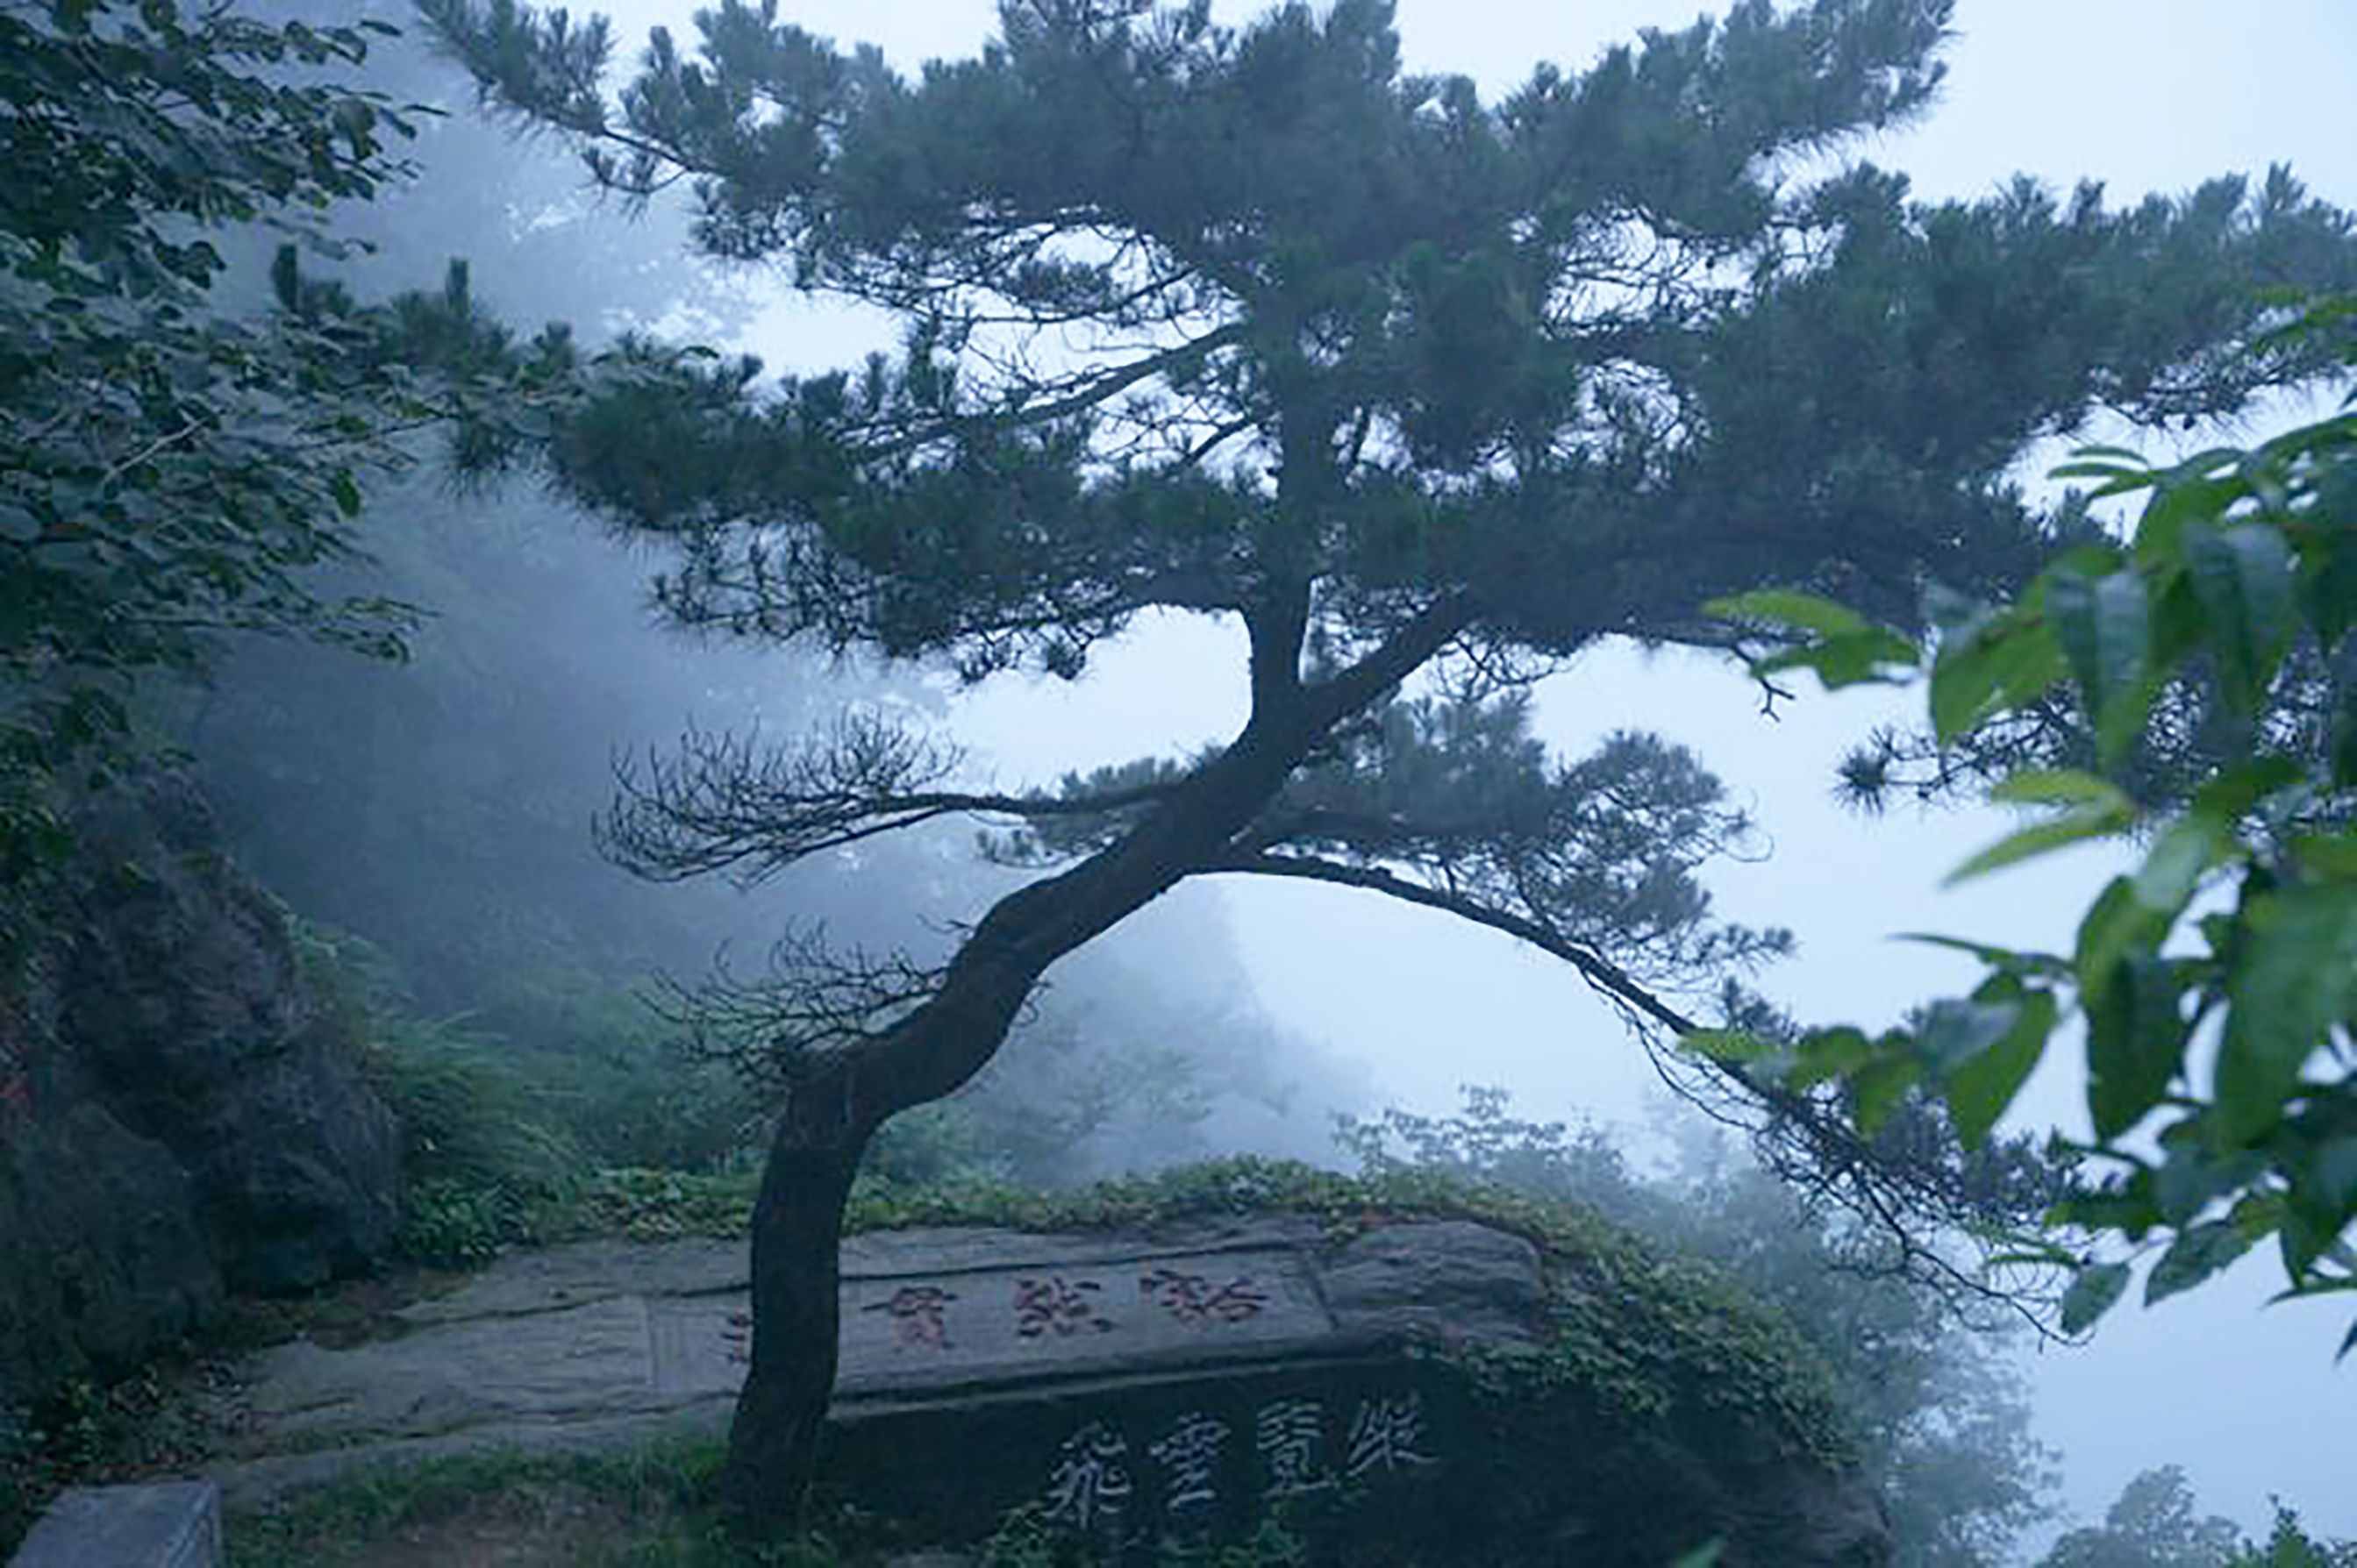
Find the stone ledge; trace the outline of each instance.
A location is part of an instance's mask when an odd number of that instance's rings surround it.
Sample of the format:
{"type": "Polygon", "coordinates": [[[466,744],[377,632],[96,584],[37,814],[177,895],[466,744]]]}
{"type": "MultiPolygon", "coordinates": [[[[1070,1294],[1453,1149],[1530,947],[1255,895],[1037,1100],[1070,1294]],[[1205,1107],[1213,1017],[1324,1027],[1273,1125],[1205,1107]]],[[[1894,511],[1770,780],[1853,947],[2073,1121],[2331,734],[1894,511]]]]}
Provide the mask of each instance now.
{"type": "Polygon", "coordinates": [[[206,1480],[70,1489],[59,1497],[35,1526],[11,1561],[11,1568],[219,1568],[223,1560],[219,1487],[206,1480]]]}

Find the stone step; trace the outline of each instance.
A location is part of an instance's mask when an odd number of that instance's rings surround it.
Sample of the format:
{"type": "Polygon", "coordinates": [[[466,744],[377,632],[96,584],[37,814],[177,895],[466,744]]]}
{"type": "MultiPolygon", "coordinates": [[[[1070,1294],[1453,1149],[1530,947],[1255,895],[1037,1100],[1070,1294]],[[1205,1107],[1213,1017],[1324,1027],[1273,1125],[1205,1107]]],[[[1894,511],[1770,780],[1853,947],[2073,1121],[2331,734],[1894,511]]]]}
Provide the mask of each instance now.
{"type": "Polygon", "coordinates": [[[27,1536],[11,1561],[11,1568],[219,1568],[223,1560],[219,1487],[205,1480],[76,1488],[61,1493],[27,1536]]]}

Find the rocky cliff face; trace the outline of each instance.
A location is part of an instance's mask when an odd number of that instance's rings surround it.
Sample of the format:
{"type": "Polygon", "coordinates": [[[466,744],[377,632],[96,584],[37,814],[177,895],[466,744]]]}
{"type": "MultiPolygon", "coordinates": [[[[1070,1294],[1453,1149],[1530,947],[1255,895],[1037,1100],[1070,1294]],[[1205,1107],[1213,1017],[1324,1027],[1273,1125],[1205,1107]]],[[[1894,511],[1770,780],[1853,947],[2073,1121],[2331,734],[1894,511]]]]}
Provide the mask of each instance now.
{"type": "Polygon", "coordinates": [[[35,919],[43,940],[16,974],[0,979],[0,1401],[27,1402],[69,1377],[119,1369],[203,1323],[229,1288],[292,1291],[363,1268],[388,1245],[398,1219],[400,1144],[395,1119],[364,1083],[349,1052],[327,1029],[303,982],[284,912],[223,854],[204,803],[183,779],[163,775],[113,790],[77,811],[75,856],[35,919]]]}

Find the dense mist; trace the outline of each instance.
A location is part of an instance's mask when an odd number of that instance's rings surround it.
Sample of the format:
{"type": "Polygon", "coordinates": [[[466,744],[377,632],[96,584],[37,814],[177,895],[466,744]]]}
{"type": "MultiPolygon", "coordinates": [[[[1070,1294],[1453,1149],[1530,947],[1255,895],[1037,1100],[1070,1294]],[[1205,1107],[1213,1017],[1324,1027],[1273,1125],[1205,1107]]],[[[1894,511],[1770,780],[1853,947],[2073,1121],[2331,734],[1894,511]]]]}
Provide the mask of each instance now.
{"type": "MultiPolygon", "coordinates": [[[[253,1348],[385,1344],[565,1248],[726,1241],[736,1272],[662,1298],[729,1335],[724,1388],[750,1378],[726,1459],[684,1461],[641,1514],[812,1529],[810,1563],[926,1563],[822,1464],[819,1416],[878,1368],[968,1347],[945,1304],[1015,1281],[1015,1359],[974,1374],[975,1497],[1035,1434],[980,1408],[1135,1281],[1191,1326],[1343,1298],[1340,1249],[1407,1218],[1490,1229],[1469,1252],[1358,1267],[1414,1299],[1420,1348],[1460,1348],[1513,1294],[1456,1270],[1526,1249],[1560,1337],[1531,1384],[1683,1423],[1658,1448],[1589,1434],[1515,1455],[1577,1468],[1589,1444],[1718,1524],[1682,1563],[1769,1563],[1793,1541],[1907,1568],[2304,1568],[2357,1562],[2345,1294],[2265,1308],[2277,1242],[2228,1244],[2260,1208],[2282,1231],[2283,1268],[2357,1267],[2292,1196],[2348,1177],[2324,1079],[2148,1215],[2087,1223],[2030,1257],[2114,1146],[2158,1168],[2172,1144],[2137,1118],[2200,1107],[2221,1047],[2202,1034],[2118,1129],[2081,1020],[2039,1038],[1998,1095],[1935,1076],[2018,1045],[2026,983],[2101,948],[2082,916],[2131,885],[2155,815],[2272,746],[2315,789],[2274,817],[2230,790],[2198,875],[2348,839],[2350,645],[2254,636],[2126,692],[2158,716],[2115,743],[2045,686],[1991,676],[1986,728],[1926,739],[1922,688],[1825,693],[1961,645],[2072,547],[2099,554],[2136,528],[2139,496],[2092,506],[2050,475],[2100,438],[2167,459],[2346,418],[2339,348],[2251,347],[2266,317],[2247,285],[2341,298],[2357,285],[2356,24],[2331,5],[1737,6],[1724,33],[1651,1],[1260,6],[784,1],[615,14],[603,92],[645,73],[630,134],[590,125],[554,68],[583,35],[499,33],[513,8],[249,0],[270,27],[378,23],[364,64],[271,60],[274,81],[357,83],[421,113],[373,199],[325,208],[340,248],[205,208],[221,319],[295,319],[324,341],[352,306],[409,292],[417,338],[343,538],[288,569],[400,628],[398,658],[329,645],[304,613],[221,613],[150,660],[27,591],[0,602],[0,1236],[65,1257],[81,1217],[145,1203],[160,1219],[125,1273],[186,1268],[159,1288],[0,1294],[1,1545],[66,1485],[198,1473],[242,1415],[253,1348]],[[2099,842],[1943,891],[1957,863],[2020,824],[1990,783],[2039,768],[2098,802],[2099,842]],[[2141,1283],[2088,1332],[2097,1241],[2211,1218],[2189,1298],[2146,1309],[2141,1283]],[[331,1203],[205,1142],[361,1104],[285,1164],[384,1169],[331,1203]],[[228,1043],[257,1083],[298,1058],[306,1077],[232,1112],[203,1071],[138,1035],[228,1043]],[[1168,1249],[968,1256],[948,1227],[1168,1249]],[[145,1172],[163,1198],[45,1197],[41,1172],[145,1172]],[[1087,113],[1200,135],[1197,164],[1126,145],[1087,113]],[[946,1249],[918,1284],[839,1305],[908,1247],[946,1249]],[[399,403],[466,348],[457,418],[399,403]],[[705,34],[773,74],[680,74],[705,34]],[[1875,1087],[1870,1036],[1921,1046],[1907,1079],[1875,1087]]],[[[1213,1546],[1118,1533],[1147,1454],[1210,1497],[1217,1442],[1200,1410],[1146,1406],[1199,1468],[1092,1424],[1061,1436],[1042,1524],[1018,1509],[953,1562],[1039,1564],[1213,1546]],[[1114,1499],[1057,1536],[1078,1463],[1114,1499]]],[[[1362,1400],[1355,1425],[1298,1426],[1353,1481],[1437,1461],[1405,1403],[1362,1400]]],[[[2346,1067],[2345,929],[2277,990],[2346,1067]]],[[[1546,1562],[1609,1560],[1515,1470],[1512,1531],[1546,1562]]],[[[1220,1564],[1322,1562],[1271,1522],[1220,1564]]],[[[2100,693],[2099,654],[2053,648],[2048,685],[2100,693]]],[[[457,1552],[481,1503],[417,1505],[457,1552]]],[[[0,134],[39,95],[0,59],[0,134]]]]}

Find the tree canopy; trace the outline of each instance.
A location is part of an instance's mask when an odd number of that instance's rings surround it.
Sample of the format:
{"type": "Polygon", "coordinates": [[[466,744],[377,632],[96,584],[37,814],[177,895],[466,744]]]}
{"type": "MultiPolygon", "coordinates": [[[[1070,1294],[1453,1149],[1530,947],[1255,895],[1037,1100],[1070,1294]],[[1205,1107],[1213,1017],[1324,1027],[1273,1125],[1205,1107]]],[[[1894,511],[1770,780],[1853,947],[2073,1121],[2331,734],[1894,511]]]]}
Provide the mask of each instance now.
{"type": "Polygon", "coordinates": [[[0,4],[0,949],[13,945],[20,893],[57,858],[64,832],[54,786],[119,760],[127,746],[129,681],[145,673],[201,671],[228,631],[296,636],[396,657],[413,612],[380,596],[325,593],[312,568],[351,556],[362,483],[402,464],[399,435],[537,396],[572,368],[559,333],[525,350],[473,309],[462,264],[441,288],[363,307],[345,291],[302,275],[300,256],[344,254],[322,217],[337,204],[367,200],[408,172],[387,139],[414,134],[414,109],[338,79],[365,60],[373,24],[320,28],[148,0],[143,4],[0,4]],[[267,230],[279,245],[264,311],[237,315],[215,301],[232,231],[267,230]]]}
{"type": "MultiPolygon", "coordinates": [[[[616,101],[602,89],[608,30],[499,0],[423,0],[423,11],[495,107],[576,138],[596,180],[633,199],[689,181],[703,250],[896,315],[901,347],[842,372],[765,381],[755,360],[698,361],[638,344],[653,374],[587,404],[538,451],[563,491],[623,527],[675,547],[660,597],[681,622],[732,634],[945,663],[972,680],[1020,666],[1076,677],[1097,645],[1152,610],[1221,616],[1244,633],[1251,716],[1222,746],[1006,793],[963,789],[950,746],[877,714],[771,751],[717,736],[639,775],[607,829],[615,854],[649,875],[762,874],[912,823],[963,813],[996,824],[997,851],[1044,874],[979,917],[945,965],[823,964],[780,978],[762,1006],[733,994],[726,1018],[789,1089],[755,1230],[756,1346],[730,1471],[744,1509],[772,1514],[800,1488],[833,1369],[834,1225],[856,1155],[882,1120],[979,1071],[1046,968],[1189,875],[1251,873],[1371,890],[1480,922],[1562,957],[1640,1026],[1685,1031],[1728,979],[1785,941],[1715,919],[1694,871],[1743,826],[1697,758],[1647,736],[1620,736],[1586,762],[1559,763],[1531,738],[1522,693],[1602,639],[1727,646],[1704,600],[1765,582],[1837,594],[1910,620],[1926,583],[1988,592],[2029,575],[2051,529],[2004,475],[2023,446],[2104,408],[2145,422],[2216,414],[2320,367],[2298,344],[2252,350],[2276,314],[2255,285],[2326,285],[2357,272],[2351,221],[2279,170],[2114,210],[2092,187],[2061,200],[2024,181],[1981,203],[1915,203],[1901,177],[1862,166],[1802,177],[1846,139],[1923,113],[1938,86],[1948,0],[1827,0],[1787,12],[1759,0],[1485,102],[1468,81],[1406,73],[1382,0],[1283,5],[1240,27],[1215,25],[1202,1],[1008,0],[982,54],[907,75],[735,0],[703,14],[699,59],[661,29],[616,101]]],[[[1827,1186],[1876,1214],[1961,1219],[1988,1189],[1953,1161],[1878,1158],[1824,1097],[1663,1056],[1694,1090],[1760,1112],[1827,1186]]]]}

